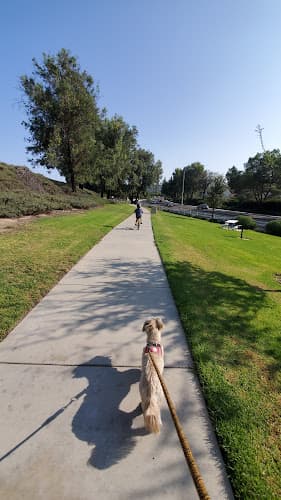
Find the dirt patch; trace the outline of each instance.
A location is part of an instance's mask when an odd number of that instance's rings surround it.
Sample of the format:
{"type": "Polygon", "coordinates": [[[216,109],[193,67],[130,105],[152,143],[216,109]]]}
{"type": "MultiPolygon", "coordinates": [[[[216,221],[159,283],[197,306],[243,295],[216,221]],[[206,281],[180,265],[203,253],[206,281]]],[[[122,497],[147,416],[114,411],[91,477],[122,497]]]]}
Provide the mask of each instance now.
{"type": "Polygon", "coordinates": [[[0,233],[9,232],[14,231],[18,229],[23,225],[26,224],[37,217],[39,216],[24,216],[26,217],[16,218],[1,218],[0,221],[0,233]]]}
{"type": "Polygon", "coordinates": [[[275,275],[274,275],[276,280],[280,285],[281,283],[281,274],[279,273],[275,273],[275,275]]]}

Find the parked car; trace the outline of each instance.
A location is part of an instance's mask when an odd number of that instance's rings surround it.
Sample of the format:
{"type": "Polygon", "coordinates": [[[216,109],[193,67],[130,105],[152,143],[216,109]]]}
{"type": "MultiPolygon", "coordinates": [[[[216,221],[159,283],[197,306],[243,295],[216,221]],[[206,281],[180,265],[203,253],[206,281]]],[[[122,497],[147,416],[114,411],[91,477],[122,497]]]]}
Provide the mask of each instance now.
{"type": "Polygon", "coordinates": [[[206,210],[210,209],[209,208],[208,204],[204,203],[200,204],[197,206],[197,209],[206,210]]]}

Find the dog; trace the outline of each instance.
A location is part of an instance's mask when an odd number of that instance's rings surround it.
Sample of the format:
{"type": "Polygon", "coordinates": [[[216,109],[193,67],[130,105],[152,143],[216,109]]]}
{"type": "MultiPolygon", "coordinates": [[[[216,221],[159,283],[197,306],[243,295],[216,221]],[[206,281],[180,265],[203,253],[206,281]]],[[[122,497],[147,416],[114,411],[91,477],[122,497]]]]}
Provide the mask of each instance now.
{"type": "Polygon", "coordinates": [[[145,428],[152,433],[159,433],[162,423],[160,409],[160,403],[163,395],[163,391],[156,371],[149,356],[150,351],[154,357],[155,362],[161,374],[163,373],[164,367],[164,350],[161,344],[161,332],[164,326],[162,320],[158,318],[154,318],[144,322],[143,329],[142,329],[147,335],[147,344],[143,350],[142,359],[142,369],[139,387],[141,399],[141,404],[144,417],[145,428]]]}

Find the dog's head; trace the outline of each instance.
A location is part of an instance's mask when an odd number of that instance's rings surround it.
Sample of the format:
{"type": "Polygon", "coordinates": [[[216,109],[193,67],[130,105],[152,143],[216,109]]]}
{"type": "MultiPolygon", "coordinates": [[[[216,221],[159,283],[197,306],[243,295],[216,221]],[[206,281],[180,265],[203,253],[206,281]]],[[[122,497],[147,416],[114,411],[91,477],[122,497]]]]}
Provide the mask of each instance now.
{"type": "Polygon", "coordinates": [[[143,326],[143,331],[146,332],[147,336],[147,341],[155,341],[160,342],[161,336],[161,332],[164,326],[163,321],[159,318],[152,318],[152,319],[145,321],[144,325],[143,326]]]}

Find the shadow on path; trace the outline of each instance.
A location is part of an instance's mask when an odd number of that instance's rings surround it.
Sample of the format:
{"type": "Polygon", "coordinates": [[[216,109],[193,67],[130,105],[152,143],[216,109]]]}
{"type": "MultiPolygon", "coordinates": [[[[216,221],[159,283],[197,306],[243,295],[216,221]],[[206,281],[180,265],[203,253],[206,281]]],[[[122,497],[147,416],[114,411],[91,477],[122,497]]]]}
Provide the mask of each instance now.
{"type": "Polygon", "coordinates": [[[138,429],[132,429],[133,419],[142,413],[139,405],[131,411],[127,412],[120,409],[120,405],[129,392],[132,385],[139,381],[140,375],[140,369],[131,369],[120,372],[112,366],[110,358],[103,356],[97,356],[86,363],[95,366],[78,366],[73,372],[73,378],[87,378],[89,383],[85,391],[86,397],[72,421],[72,431],[78,439],[95,446],[89,459],[88,464],[99,469],[106,469],[117,463],[128,455],[135,446],[135,436],[147,434],[144,428],[138,429]]]}

